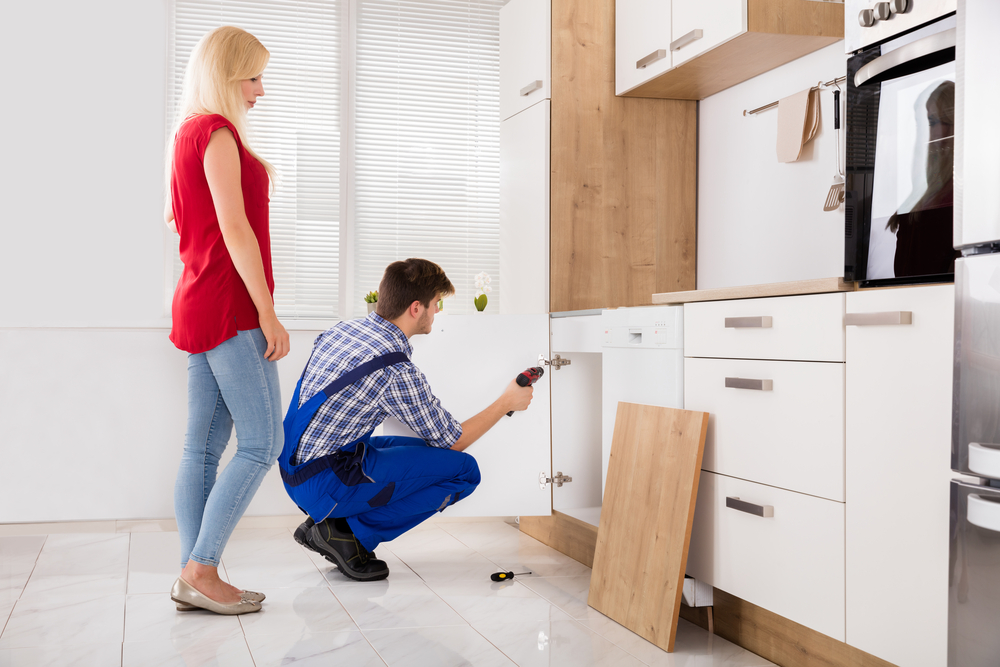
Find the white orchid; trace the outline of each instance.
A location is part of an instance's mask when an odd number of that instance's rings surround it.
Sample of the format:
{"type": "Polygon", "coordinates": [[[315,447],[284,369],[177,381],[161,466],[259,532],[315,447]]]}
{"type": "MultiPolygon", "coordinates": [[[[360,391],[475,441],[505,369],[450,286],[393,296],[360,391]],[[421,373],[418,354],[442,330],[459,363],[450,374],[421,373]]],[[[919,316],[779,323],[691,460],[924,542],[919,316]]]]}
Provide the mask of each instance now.
{"type": "Polygon", "coordinates": [[[486,272],[482,272],[474,276],[475,284],[477,291],[477,296],[489,293],[493,290],[490,286],[491,278],[486,272]]]}

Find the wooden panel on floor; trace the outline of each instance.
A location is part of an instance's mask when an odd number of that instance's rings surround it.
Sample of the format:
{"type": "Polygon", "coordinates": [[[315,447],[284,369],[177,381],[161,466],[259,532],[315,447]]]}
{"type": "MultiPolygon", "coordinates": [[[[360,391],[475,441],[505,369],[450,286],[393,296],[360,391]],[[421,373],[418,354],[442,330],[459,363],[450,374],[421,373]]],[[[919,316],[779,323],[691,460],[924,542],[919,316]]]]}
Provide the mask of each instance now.
{"type": "Polygon", "coordinates": [[[708,413],[620,402],[617,412],[588,601],[590,606],[667,651],[673,651],[701,464],[708,424],[708,413]]]}
{"type": "Polygon", "coordinates": [[[763,657],[782,667],[894,667],[892,664],[715,588],[713,593],[715,633],[727,640],[763,657]]]}
{"type": "Polygon", "coordinates": [[[696,250],[697,106],[691,101],[632,99],[615,96],[615,0],[552,0],[552,51],[550,249],[550,310],[554,312],[611,307],[650,305],[653,293],[695,289],[696,250]]]}
{"type": "Polygon", "coordinates": [[[553,511],[552,516],[531,517],[523,516],[519,519],[520,530],[528,535],[589,567],[593,567],[594,552],[596,547],[598,531],[597,527],[557,511],[553,511]]]}

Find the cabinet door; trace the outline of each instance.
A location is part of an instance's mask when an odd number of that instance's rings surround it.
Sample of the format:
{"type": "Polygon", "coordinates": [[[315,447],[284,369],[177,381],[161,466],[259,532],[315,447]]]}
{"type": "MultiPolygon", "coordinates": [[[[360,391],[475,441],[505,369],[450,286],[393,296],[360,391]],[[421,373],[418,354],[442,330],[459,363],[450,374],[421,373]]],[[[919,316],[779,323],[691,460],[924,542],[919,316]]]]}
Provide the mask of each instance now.
{"type": "Polygon", "coordinates": [[[847,643],[897,665],[928,666],[947,664],[948,562],[949,501],[954,287],[950,285],[848,293],[847,298],[846,461],[846,503],[847,643]],[[860,313],[897,313],[901,311],[912,313],[912,324],[851,326],[851,316],[860,313]]]}
{"type": "Polygon", "coordinates": [[[550,102],[546,100],[501,123],[500,134],[501,165],[500,186],[500,314],[547,313],[549,309],[549,258],[550,102]]]}
{"type": "Polygon", "coordinates": [[[671,49],[672,53],[672,63],[674,67],[747,31],[747,13],[746,0],[714,0],[710,3],[703,0],[673,0],[672,7],[673,16],[671,49]]]}
{"type": "Polygon", "coordinates": [[[511,0],[500,11],[500,119],[505,120],[544,99],[550,98],[551,5],[549,0],[511,0]]]}
{"type": "Polygon", "coordinates": [[[670,0],[617,0],[615,6],[616,94],[620,95],[671,69],[671,4],[670,0]]]}
{"type": "MultiPolygon", "coordinates": [[[[413,361],[426,376],[435,395],[458,420],[464,421],[483,410],[498,397],[515,376],[528,367],[537,365],[538,354],[549,354],[549,334],[548,315],[491,315],[476,313],[468,315],[438,314],[430,335],[419,335],[410,340],[414,347],[413,361]]],[[[448,516],[546,516],[551,514],[551,493],[539,487],[539,472],[550,474],[550,394],[548,376],[536,382],[532,403],[527,410],[505,417],[466,451],[477,459],[483,480],[471,496],[447,509],[448,516]]],[[[395,429],[386,423],[385,433],[390,434],[401,432],[397,421],[395,429]]]]}

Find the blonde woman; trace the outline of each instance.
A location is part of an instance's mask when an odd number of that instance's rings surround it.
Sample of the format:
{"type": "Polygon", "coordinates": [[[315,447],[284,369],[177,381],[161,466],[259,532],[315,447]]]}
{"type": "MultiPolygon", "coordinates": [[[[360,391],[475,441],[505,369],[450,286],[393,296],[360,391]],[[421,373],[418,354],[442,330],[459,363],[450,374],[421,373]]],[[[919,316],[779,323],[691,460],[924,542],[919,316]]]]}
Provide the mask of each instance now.
{"type": "Polygon", "coordinates": [[[171,342],[188,353],[188,421],[183,453],[175,488],[175,510],[180,534],[182,571],[170,594],[180,611],[201,608],[225,615],[260,611],[264,594],[241,590],[221,580],[217,568],[230,535],[283,446],[281,406],[276,362],[289,352],[289,337],[274,311],[268,212],[268,184],[274,169],[247,144],[247,113],[263,93],[262,73],[271,55],[255,37],[236,27],[221,27],[206,35],[193,52],[186,73],[179,119],[168,156],[171,200],[165,212],[166,223],[179,234],[184,269],[173,298],[171,342]],[[217,478],[218,463],[235,424],[238,439],[237,454],[217,478]]]}

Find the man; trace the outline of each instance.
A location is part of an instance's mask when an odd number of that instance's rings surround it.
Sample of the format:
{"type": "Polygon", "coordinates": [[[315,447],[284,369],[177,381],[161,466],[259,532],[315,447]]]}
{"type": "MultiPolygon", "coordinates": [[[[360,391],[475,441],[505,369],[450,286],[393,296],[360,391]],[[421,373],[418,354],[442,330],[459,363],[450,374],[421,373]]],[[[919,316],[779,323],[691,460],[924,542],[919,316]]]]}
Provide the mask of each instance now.
{"type": "Polygon", "coordinates": [[[411,361],[410,337],[430,333],[439,300],[454,293],[454,288],[440,266],[424,259],[409,259],[389,264],[382,279],[376,310],[364,319],[341,322],[318,337],[285,419],[285,444],[278,462],[287,493],[309,517],[295,532],[295,540],[334,562],[347,577],[365,582],[387,578],[389,567],[372,553],[379,543],[391,540],[474,491],[481,479],[475,459],[463,451],[512,410],[526,410],[534,390],[511,382],[500,397],[482,412],[459,424],[433,394],[424,376],[411,361]],[[391,414],[421,437],[371,437],[373,429],[391,414]]]}

